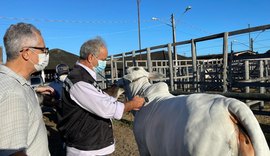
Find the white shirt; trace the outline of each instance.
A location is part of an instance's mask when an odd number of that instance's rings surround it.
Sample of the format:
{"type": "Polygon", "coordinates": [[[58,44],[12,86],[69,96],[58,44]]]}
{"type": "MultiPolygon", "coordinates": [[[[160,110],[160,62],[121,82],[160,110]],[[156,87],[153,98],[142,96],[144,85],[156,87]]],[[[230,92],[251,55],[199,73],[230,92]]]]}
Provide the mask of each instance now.
{"type": "MultiPolygon", "coordinates": [[[[75,83],[70,89],[70,95],[71,99],[75,101],[79,106],[88,111],[101,117],[108,119],[121,119],[124,111],[124,104],[118,101],[114,98],[110,96],[106,93],[99,90],[91,84],[82,81],[75,83]]],[[[85,151],[77,149],[73,147],[67,147],[67,156],[83,156],[102,155],[106,155],[111,153],[115,150],[115,146],[114,144],[109,146],[102,149],[89,151],[85,151]]],[[[76,64],[79,65],[89,72],[89,74],[96,80],[96,73],[85,66],[79,63],[76,64]]]]}

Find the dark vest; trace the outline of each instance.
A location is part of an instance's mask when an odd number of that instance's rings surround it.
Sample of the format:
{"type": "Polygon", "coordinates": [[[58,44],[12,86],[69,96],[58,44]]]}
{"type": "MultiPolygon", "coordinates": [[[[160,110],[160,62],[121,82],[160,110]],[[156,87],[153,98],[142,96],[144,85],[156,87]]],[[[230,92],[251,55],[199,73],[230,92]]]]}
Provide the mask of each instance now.
{"type": "Polygon", "coordinates": [[[80,81],[83,81],[95,86],[103,95],[103,92],[96,85],[96,83],[92,76],[81,66],[75,65],[74,68],[67,77],[64,83],[64,87],[62,91],[62,101],[60,105],[59,105],[57,109],[58,123],[57,127],[67,146],[76,148],[82,150],[97,150],[108,146],[113,144],[114,142],[112,124],[110,119],[105,119],[89,112],[78,105],[73,101],[70,97],[69,91],[70,87],[80,81]]]}

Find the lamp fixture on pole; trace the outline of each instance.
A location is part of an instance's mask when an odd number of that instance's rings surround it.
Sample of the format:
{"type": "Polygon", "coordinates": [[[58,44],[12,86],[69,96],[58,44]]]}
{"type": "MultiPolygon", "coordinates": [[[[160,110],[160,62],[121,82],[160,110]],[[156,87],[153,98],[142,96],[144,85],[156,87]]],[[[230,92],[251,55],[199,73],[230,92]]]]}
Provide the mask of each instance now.
{"type": "Polygon", "coordinates": [[[253,52],[253,43],[254,41],[252,37],[249,42],[252,42],[250,43],[252,44],[248,45],[237,40],[232,40],[231,43],[231,53],[233,53],[234,52],[233,47],[233,43],[237,43],[249,48],[249,51],[252,52],[253,52]]]}
{"type": "MultiPolygon", "coordinates": [[[[237,40],[233,40],[232,43],[235,43],[233,42],[238,43],[249,48],[250,48],[250,46],[237,40]]],[[[231,47],[231,49],[232,49],[232,48],[231,47]]]]}
{"type": "MultiPolygon", "coordinates": [[[[172,29],[173,45],[174,59],[177,65],[177,51],[175,43],[176,43],[176,33],[175,18],[173,12],[171,15],[171,24],[165,23],[167,25],[171,27],[172,29]]],[[[187,6],[184,12],[182,13],[184,14],[192,8],[191,6],[187,6]]],[[[155,17],[152,17],[152,20],[159,21],[163,23],[165,22],[160,21],[159,18],[155,17]]]]}

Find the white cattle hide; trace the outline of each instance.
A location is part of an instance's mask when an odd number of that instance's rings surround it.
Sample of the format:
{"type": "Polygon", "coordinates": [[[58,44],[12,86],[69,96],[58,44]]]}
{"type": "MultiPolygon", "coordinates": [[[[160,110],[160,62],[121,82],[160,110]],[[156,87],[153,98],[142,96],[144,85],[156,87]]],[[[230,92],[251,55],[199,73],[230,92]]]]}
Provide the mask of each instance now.
{"type": "MultiPolygon", "coordinates": [[[[239,134],[241,130],[234,122],[239,122],[238,124],[245,128],[253,146],[255,155],[258,156],[270,156],[269,148],[263,133],[257,121],[249,107],[241,101],[235,99],[213,94],[197,94],[173,96],[169,92],[167,84],[162,82],[150,84],[148,79],[156,75],[145,71],[142,67],[132,67],[127,70],[128,74],[124,76],[124,85],[126,94],[131,98],[137,95],[146,97],[150,100],[136,113],[134,121],[134,134],[139,150],[141,156],[225,156],[232,156],[245,155],[242,150],[243,146],[240,147],[239,134]]],[[[253,149],[252,148],[247,155],[253,155],[253,149]]],[[[244,141],[249,145],[251,145],[248,139],[244,141]]]]}

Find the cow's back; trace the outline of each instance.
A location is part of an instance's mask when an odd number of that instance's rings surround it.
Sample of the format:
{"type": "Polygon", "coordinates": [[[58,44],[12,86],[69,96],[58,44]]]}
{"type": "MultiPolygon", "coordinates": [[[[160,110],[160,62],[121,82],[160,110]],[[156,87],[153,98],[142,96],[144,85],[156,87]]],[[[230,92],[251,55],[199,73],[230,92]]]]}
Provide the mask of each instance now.
{"type": "Polygon", "coordinates": [[[236,144],[236,140],[233,136],[233,131],[234,129],[232,125],[228,124],[229,117],[227,109],[222,100],[224,97],[218,95],[198,94],[194,94],[189,96],[178,96],[157,101],[152,101],[152,103],[144,107],[136,114],[134,124],[134,133],[142,156],[149,151],[151,155],[203,155],[207,154],[214,155],[222,155],[229,151],[233,153],[236,152],[231,150],[237,148],[233,148],[236,144]],[[227,140],[231,146],[221,147],[225,145],[223,140],[227,140]],[[215,147],[210,147],[215,143],[215,147]]]}

